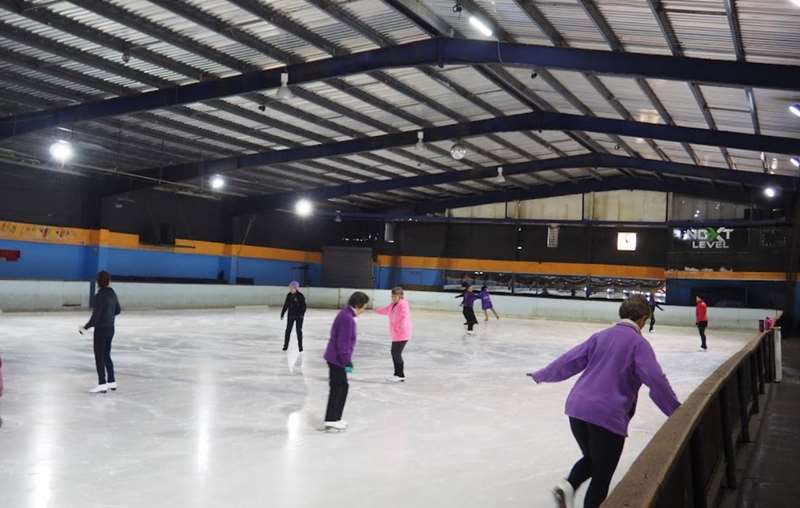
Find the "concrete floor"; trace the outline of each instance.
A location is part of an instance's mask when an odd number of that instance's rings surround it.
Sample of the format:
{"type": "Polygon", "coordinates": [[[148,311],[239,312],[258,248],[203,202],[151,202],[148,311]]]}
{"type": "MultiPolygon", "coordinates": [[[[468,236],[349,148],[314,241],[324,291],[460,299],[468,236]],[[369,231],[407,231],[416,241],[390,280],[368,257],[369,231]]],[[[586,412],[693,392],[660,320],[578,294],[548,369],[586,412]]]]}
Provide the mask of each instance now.
{"type": "MultiPolygon", "coordinates": [[[[86,313],[0,314],[0,351],[5,361],[6,394],[0,401],[0,508],[70,507],[385,507],[551,507],[550,488],[579,457],[563,412],[564,399],[573,382],[536,386],[523,374],[544,365],[604,325],[584,323],[503,319],[482,324],[476,337],[464,337],[461,314],[413,311],[415,334],[405,353],[408,381],[400,386],[383,382],[392,373],[386,319],[371,312],[359,318],[359,336],[345,417],[351,429],[336,435],[319,430],[327,394],[327,368],[321,358],[334,311],[308,310],[303,373],[290,374],[281,348],[282,327],[277,310],[152,312],[124,313],[119,319],[113,351],[120,391],[94,396],[85,393],[95,381],[90,338],[77,335],[76,328],[86,320],[86,313]]],[[[710,353],[697,353],[696,329],[659,326],[649,337],[681,400],[754,333],[709,329],[710,353]]],[[[665,419],[643,392],[615,481],[620,477],[665,419]]]]}

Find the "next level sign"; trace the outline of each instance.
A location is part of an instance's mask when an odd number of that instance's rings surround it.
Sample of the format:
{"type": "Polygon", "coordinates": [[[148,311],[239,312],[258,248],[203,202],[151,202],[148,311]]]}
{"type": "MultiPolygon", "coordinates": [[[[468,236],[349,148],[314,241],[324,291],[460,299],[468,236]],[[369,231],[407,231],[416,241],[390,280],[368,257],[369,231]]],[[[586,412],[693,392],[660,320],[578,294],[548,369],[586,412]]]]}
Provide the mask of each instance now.
{"type": "Polygon", "coordinates": [[[732,228],[720,227],[716,228],[710,227],[697,229],[674,229],[673,234],[676,239],[691,242],[691,249],[713,249],[717,250],[728,249],[731,247],[731,236],[734,232],[732,228]]]}

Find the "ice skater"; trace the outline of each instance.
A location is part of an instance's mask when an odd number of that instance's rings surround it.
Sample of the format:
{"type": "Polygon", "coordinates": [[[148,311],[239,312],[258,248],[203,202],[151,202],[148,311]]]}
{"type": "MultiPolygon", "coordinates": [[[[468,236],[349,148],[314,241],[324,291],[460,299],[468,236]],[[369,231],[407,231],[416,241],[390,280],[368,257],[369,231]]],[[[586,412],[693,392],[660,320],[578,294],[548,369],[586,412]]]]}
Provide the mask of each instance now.
{"type": "Polygon", "coordinates": [[[463,292],[455,297],[458,298],[462,298],[461,306],[463,307],[462,312],[466,320],[465,324],[467,327],[467,335],[474,335],[473,326],[478,323],[473,307],[474,303],[479,297],[473,292],[473,287],[467,283],[463,283],[462,286],[464,288],[463,292]]]}
{"type": "Polygon", "coordinates": [[[708,321],[707,304],[700,296],[696,296],[696,323],[700,336],[701,342],[700,351],[705,352],[707,351],[707,347],[705,331],[708,325],[708,321]]]}
{"type": "Polygon", "coordinates": [[[656,320],[655,317],[655,313],[656,309],[663,311],[664,310],[657,302],[653,293],[650,293],[648,301],[650,308],[651,314],[650,312],[650,317],[649,332],[653,332],[656,320]]]}
{"type": "Polygon", "coordinates": [[[109,286],[111,277],[107,271],[99,271],[96,279],[99,289],[95,296],[92,314],[88,322],[84,325],[79,327],[78,332],[82,335],[90,329],[94,327],[93,345],[98,381],[98,385],[94,388],[90,389],[90,393],[106,393],[109,389],[113,391],[117,389],[117,384],[115,380],[114,367],[110,354],[112,341],[115,331],[115,318],[121,311],[117,296],[113,289],[109,286]]]}
{"type": "Polygon", "coordinates": [[[392,338],[391,353],[394,366],[394,374],[392,378],[387,379],[387,381],[394,382],[405,382],[404,364],[402,353],[407,343],[411,339],[412,327],[409,302],[404,299],[404,291],[402,287],[396,287],[391,290],[391,297],[392,303],[384,307],[375,309],[376,312],[383,315],[388,315],[389,319],[390,334],[392,338]]]}
{"type": "Polygon", "coordinates": [[[491,310],[495,317],[499,320],[499,316],[495,309],[494,309],[490,294],[486,285],[483,285],[481,289],[479,296],[481,300],[482,309],[484,313],[485,317],[485,321],[489,321],[489,316],[488,311],[491,310]]]}
{"type": "Polygon", "coordinates": [[[642,295],[635,295],[623,302],[619,310],[620,322],[610,328],[598,332],[554,361],[544,369],[528,374],[537,383],[562,381],[583,372],[568,396],[565,411],[569,418],[570,427],[583,456],[573,467],[568,477],[554,488],[553,495],[559,508],[573,508],[575,491],[591,477],[583,508],[598,508],[608,495],[609,485],[621,455],[629,422],[635,411],[639,389],[643,383],[650,388],[650,398],[669,417],[680,405],[660,365],[650,344],[642,335],[641,330],[649,319],[650,309],[648,301],[642,295]]]}
{"type": "Polygon", "coordinates": [[[299,290],[300,283],[296,281],[291,281],[289,285],[289,292],[286,296],[285,302],[280,315],[281,321],[288,312],[283,351],[288,350],[292,329],[294,325],[297,336],[298,346],[299,352],[303,352],[303,332],[302,330],[305,312],[307,308],[304,296],[299,290]]]}
{"type": "Polygon", "coordinates": [[[356,291],[350,297],[347,306],[339,312],[335,319],[331,329],[329,341],[324,356],[329,368],[329,385],[330,389],[324,423],[326,430],[343,430],[347,429],[347,424],[342,418],[349,387],[347,376],[347,372],[352,370],[352,356],[356,342],[356,317],[363,313],[370,298],[364,292],[356,291]]]}

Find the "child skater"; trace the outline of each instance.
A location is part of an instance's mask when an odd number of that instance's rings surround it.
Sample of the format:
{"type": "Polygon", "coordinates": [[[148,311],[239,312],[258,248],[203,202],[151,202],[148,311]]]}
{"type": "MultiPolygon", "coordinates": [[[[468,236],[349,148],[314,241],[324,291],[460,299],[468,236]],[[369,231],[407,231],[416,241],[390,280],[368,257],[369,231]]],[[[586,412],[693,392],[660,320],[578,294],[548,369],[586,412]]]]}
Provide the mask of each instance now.
{"type": "Polygon", "coordinates": [[[106,393],[109,388],[113,391],[117,389],[114,372],[114,367],[110,354],[112,341],[115,331],[115,317],[120,314],[121,310],[116,294],[110,286],[110,274],[105,271],[99,271],[96,279],[99,289],[95,296],[93,311],[90,320],[77,330],[82,336],[89,328],[94,328],[93,346],[98,380],[98,385],[90,390],[90,393],[106,393]]]}
{"type": "Polygon", "coordinates": [[[485,321],[489,321],[489,316],[488,311],[491,310],[495,317],[499,320],[499,315],[493,307],[491,299],[490,294],[486,285],[483,285],[479,294],[481,301],[482,309],[485,315],[485,321]]]}
{"type": "Polygon", "coordinates": [[[324,357],[329,367],[329,385],[330,389],[324,425],[327,430],[343,430],[347,428],[347,424],[342,418],[349,387],[347,377],[347,370],[352,371],[352,356],[356,341],[356,325],[355,318],[365,310],[369,298],[364,292],[356,291],[350,297],[347,306],[339,312],[332,326],[329,340],[324,357]]]}
{"type": "Polygon", "coordinates": [[[387,381],[394,382],[405,382],[404,364],[402,353],[409,339],[411,338],[412,328],[410,312],[408,301],[404,299],[404,293],[403,288],[398,286],[391,290],[391,297],[392,303],[384,307],[374,310],[380,314],[389,316],[389,323],[392,340],[391,353],[394,366],[394,374],[392,378],[387,379],[387,381]]]}
{"type": "Polygon", "coordinates": [[[466,283],[462,284],[464,288],[463,293],[456,296],[456,298],[463,298],[461,305],[463,306],[463,314],[466,320],[466,324],[468,328],[467,335],[474,335],[473,329],[474,325],[478,323],[473,306],[474,302],[479,298],[473,291],[473,286],[466,283]]]}
{"type": "Polygon", "coordinates": [[[650,388],[650,398],[669,417],[680,404],[658,362],[651,345],[640,333],[650,315],[649,303],[643,296],[635,295],[623,302],[619,310],[620,322],[610,328],[597,332],[584,342],[561,356],[545,368],[529,375],[536,383],[561,381],[583,372],[573,387],[566,401],[566,411],[572,432],[584,456],[573,467],[567,479],[560,482],[552,491],[559,508],[573,508],[575,491],[588,479],[592,478],[584,502],[584,508],[598,508],[608,494],[609,485],[621,455],[629,422],[635,411],[639,389],[643,383],[650,388]]]}
{"type": "Polygon", "coordinates": [[[663,311],[664,310],[656,301],[654,293],[650,293],[648,301],[650,308],[651,313],[650,318],[649,328],[649,332],[653,332],[655,323],[656,322],[655,317],[655,313],[656,309],[663,311]]]}
{"type": "Polygon", "coordinates": [[[280,316],[282,320],[288,311],[288,317],[285,332],[285,338],[283,347],[283,351],[287,351],[289,344],[292,328],[295,324],[299,351],[303,352],[303,333],[302,329],[303,325],[304,315],[306,311],[306,304],[304,296],[299,290],[299,282],[295,281],[291,281],[289,285],[289,293],[287,293],[284,305],[280,316]]]}

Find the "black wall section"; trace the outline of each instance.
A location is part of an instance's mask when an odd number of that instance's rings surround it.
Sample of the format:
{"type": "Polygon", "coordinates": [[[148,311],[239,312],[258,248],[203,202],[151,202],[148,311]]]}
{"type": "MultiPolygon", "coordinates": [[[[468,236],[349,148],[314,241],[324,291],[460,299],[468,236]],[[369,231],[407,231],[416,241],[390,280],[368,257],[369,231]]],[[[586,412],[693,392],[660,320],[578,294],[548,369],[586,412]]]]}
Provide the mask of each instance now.
{"type": "Polygon", "coordinates": [[[83,228],[97,228],[100,224],[100,204],[96,180],[57,172],[32,169],[1,167],[0,172],[0,219],[4,220],[36,224],[83,228]]]}
{"type": "Polygon", "coordinates": [[[702,269],[745,271],[785,272],[788,266],[787,251],[786,247],[790,232],[789,228],[741,228],[734,231],[735,236],[729,249],[711,249],[693,248],[691,242],[676,240],[670,232],[670,250],[667,260],[667,268],[675,270],[683,270],[688,267],[702,269]]]}
{"type": "Polygon", "coordinates": [[[110,230],[140,235],[144,228],[159,228],[161,224],[171,225],[174,229],[175,236],[179,238],[203,241],[226,242],[230,240],[230,220],[226,204],[220,201],[156,191],[141,191],[118,196],[104,198],[102,204],[102,227],[110,230]]]}
{"type": "Polygon", "coordinates": [[[446,224],[400,223],[397,227],[396,235],[399,240],[394,244],[381,245],[381,253],[396,255],[513,260],[541,262],[590,263],[648,266],[665,266],[670,233],[664,228],[627,228],[561,226],[559,230],[559,243],[557,248],[546,248],[547,226],[490,225],[484,224],[446,224]],[[633,252],[622,252],[617,250],[617,232],[637,232],[637,250],[633,252]]]}

